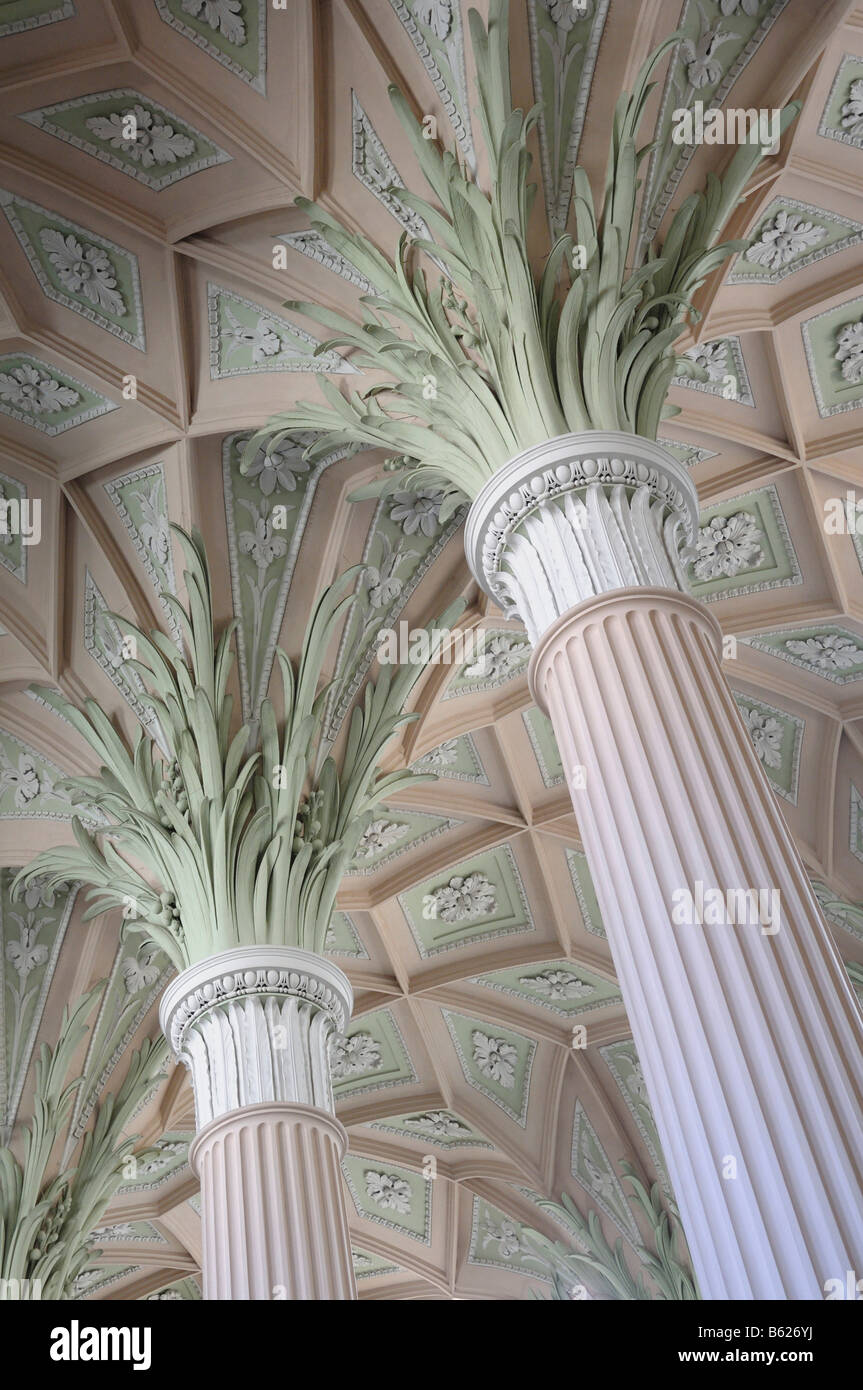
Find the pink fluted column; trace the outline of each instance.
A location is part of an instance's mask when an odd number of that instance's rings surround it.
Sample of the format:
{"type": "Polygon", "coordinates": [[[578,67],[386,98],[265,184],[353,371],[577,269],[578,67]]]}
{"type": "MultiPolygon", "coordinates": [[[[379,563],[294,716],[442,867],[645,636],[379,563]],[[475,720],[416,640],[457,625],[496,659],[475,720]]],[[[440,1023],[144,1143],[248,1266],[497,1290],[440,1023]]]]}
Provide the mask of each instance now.
{"type": "Polygon", "coordinates": [[[341,1168],[348,1137],[334,1114],[328,1051],[331,1035],[346,1028],[353,1002],[348,978],[328,961],[300,949],[267,946],[230,949],[187,969],[168,986],[160,1007],[160,1021],[175,1054],[190,1070],[195,1097],[197,1133],[189,1157],[201,1183],[204,1298],[227,1300],[345,1300],[357,1298],[341,1168]]]}
{"type": "Polygon", "coordinates": [[[671,590],[622,590],[581,603],[542,636],[532,659],[533,690],[555,729],[583,842],[703,1298],[719,1299],[820,1299],[826,1281],[863,1268],[863,1031],[858,1008],[799,857],[721,671],[719,628],[701,605],[671,590]],[[707,889],[767,889],[763,926],[734,904],[742,923],[699,924],[686,909],[699,884],[707,889]]]}
{"type": "Polygon", "coordinates": [[[475,576],[508,615],[522,617],[534,648],[530,676],[534,696],[551,718],[702,1298],[710,1299],[821,1299],[827,1282],[863,1268],[863,1021],[805,871],[721,670],[719,628],[704,606],[688,596],[681,544],[694,539],[698,516],[696,492],[684,468],[657,444],[630,435],[594,432],[559,437],[525,452],[497,472],[470,509],[464,544],[475,576]],[[716,894],[724,906],[719,921],[694,906],[716,894]],[[750,891],[765,892],[765,923],[751,915],[750,891]],[[778,930],[768,918],[778,906],[778,930]]]}

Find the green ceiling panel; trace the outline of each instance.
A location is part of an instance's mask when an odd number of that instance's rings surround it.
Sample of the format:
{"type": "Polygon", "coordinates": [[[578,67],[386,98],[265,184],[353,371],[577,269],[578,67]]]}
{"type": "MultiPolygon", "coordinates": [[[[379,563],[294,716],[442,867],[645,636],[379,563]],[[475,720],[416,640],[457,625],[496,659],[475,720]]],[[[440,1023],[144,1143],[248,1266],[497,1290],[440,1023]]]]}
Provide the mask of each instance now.
{"type": "Polygon", "coordinates": [[[403,1037],[390,1009],[378,1009],[355,1020],[344,1035],[334,1036],[330,1048],[330,1060],[334,1095],[337,1101],[350,1097],[391,1087],[414,1084],[417,1076],[403,1037]]]}
{"type": "Polygon", "coordinates": [[[0,356],[0,412],[49,436],[54,436],[117,409],[117,405],[75,378],[52,365],[25,353],[13,353],[0,356]]]}
{"type": "Polygon", "coordinates": [[[688,468],[717,456],[716,451],[712,451],[700,446],[686,444],[666,438],[658,437],[656,442],[670,452],[672,456],[688,468]]]}
{"type": "MultiPolygon", "coordinates": [[[[119,1193],[142,1193],[156,1190],[188,1165],[188,1147],[194,1135],[178,1131],[167,1131],[152,1147],[156,1152],[145,1158],[134,1157],[127,1161],[130,1165],[134,1164],[134,1172],[129,1174],[129,1180],[119,1188],[119,1193]]],[[[124,1164],[124,1177],[127,1170],[124,1164]]]]}
{"type": "Polygon", "coordinates": [[[141,288],[137,257],[112,241],[39,205],[0,189],[0,204],[46,297],[74,312],[141,351],[146,349],[141,288]]]}
{"type": "Polygon", "coordinates": [[[213,380],[260,373],[294,371],[317,373],[353,374],[357,370],[333,350],[314,356],[320,341],[295,323],[236,293],[211,282],[207,286],[210,351],[210,375],[213,380]]]}
{"type": "Polygon", "coordinates": [[[403,810],[380,806],[361,837],[354,857],[345,872],[350,875],[367,875],[388,864],[403,854],[436,836],[460,826],[463,822],[451,817],[444,817],[425,812],[403,810]]]}
{"type": "Polygon", "coordinates": [[[73,803],[70,796],[58,785],[67,775],[58,766],[7,730],[0,729],[0,820],[15,818],[33,818],[53,820],[68,820],[77,815],[86,821],[102,823],[102,817],[73,803]]]}
{"type": "Polygon", "coordinates": [[[819,124],[818,135],[863,149],[863,111],[860,104],[863,99],[863,57],[853,54],[846,54],[839,65],[819,124]]]}
{"type": "Polygon", "coordinates": [[[572,961],[558,960],[503,970],[484,975],[473,977],[473,982],[509,995],[565,1017],[573,1016],[620,1000],[620,993],[615,985],[572,961]]]}
{"type": "Polygon", "coordinates": [[[640,1243],[639,1233],[619,1178],[580,1101],[577,1101],[575,1110],[571,1154],[571,1174],[599,1207],[633,1243],[640,1243]]]}
{"type": "Polygon", "coordinates": [[[525,672],[531,653],[531,648],[524,633],[507,629],[486,629],[478,650],[472,659],[458,667],[451,678],[443,696],[444,700],[497,688],[525,672]]]}
{"type": "Polygon", "coordinates": [[[21,118],[37,128],[142,183],[153,191],[159,191],[188,176],[229,160],[229,155],[163,106],[135,90],[126,88],[90,94],[21,114],[21,118]]]}
{"type": "Polygon", "coordinates": [[[342,1167],[359,1216],[386,1227],[426,1245],[431,1243],[432,1199],[433,1180],[409,1169],[356,1155],[348,1154],[343,1161],[342,1167]]]}
{"type": "Polygon", "coordinates": [[[77,894],[77,886],[52,888],[44,881],[34,881],[16,901],[11,898],[11,885],[18,869],[3,867],[0,871],[0,1143],[6,1143],[14,1124],[48,994],[77,894]]]}
{"type": "MultiPolygon", "coordinates": [[[[0,532],[0,563],[21,582],[27,584],[27,565],[29,545],[24,545],[22,524],[16,528],[7,520],[6,529],[0,532]]],[[[0,501],[10,501],[18,505],[18,515],[23,521],[22,504],[27,501],[28,493],[26,486],[18,480],[7,474],[0,472],[0,501]]],[[[6,515],[14,514],[13,509],[6,509],[6,515]]],[[[36,521],[34,512],[31,523],[36,521]]]]}
{"type": "Polygon", "coordinates": [[[486,786],[490,785],[473,738],[469,733],[446,740],[428,751],[411,765],[412,770],[419,773],[431,773],[441,780],[467,781],[486,786]]]}
{"type": "Polygon", "coordinates": [[[536,706],[523,712],[522,717],[546,788],[551,788],[562,784],[564,780],[563,766],[552,724],[547,715],[536,706]]]}
{"type": "Polygon", "coordinates": [[[592,878],[588,867],[586,855],[581,851],[566,849],[566,856],[572,882],[586,929],[593,934],[605,938],[606,936],[592,878]]]}
{"type": "Polygon", "coordinates": [[[727,337],[706,342],[686,350],[678,360],[677,372],[672,384],[718,396],[753,408],[755,404],[739,338],[727,337]]]}
{"type": "Polygon", "coordinates": [[[157,462],[123,474],[105,483],[104,488],[131,539],[136,552],[158,596],[165,620],[178,645],[182,644],[181,632],[172,608],[162,596],[163,591],[176,597],[176,584],[163,463],[157,462]]]}
{"type": "Polygon", "coordinates": [[[391,1117],[385,1120],[372,1122],[372,1128],[419,1141],[423,1144],[450,1150],[462,1148],[479,1148],[490,1149],[494,1147],[471,1125],[452,1110],[445,1109],[412,1112],[391,1117]]]}
{"type": "Polygon", "coordinates": [[[266,34],[267,0],[155,0],[157,11],[166,23],[263,96],[266,92],[266,34]]]}
{"type": "Polygon", "coordinates": [[[202,1301],[202,1291],[196,1279],[191,1276],[177,1280],[159,1290],[144,1296],[144,1301],[202,1301]]]}
{"type": "Polygon", "coordinates": [[[637,1054],[634,1042],[630,1039],[602,1047],[599,1050],[614,1079],[622,1097],[634,1119],[666,1194],[672,1196],[661,1145],[650,1105],[640,1060],[637,1054]]]}
{"type": "Polygon", "coordinates": [[[503,846],[468,860],[407,890],[398,897],[421,958],[425,959],[442,952],[509,934],[533,931],[534,925],[519,871],[510,847],[503,846]]]}
{"type": "Polygon", "coordinates": [[[542,1271],[542,1265],[531,1252],[520,1224],[479,1196],[474,1196],[471,1236],[467,1262],[474,1265],[499,1267],[546,1282],[551,1282],[542,1271]]]}
{"type": "Polygon", "coordinates": [[[350,915],[341,911],[335,911],[332,916],[325,939],[325,954],[333,956],[369,960],[369,954],[362,942],[354,922],[350,915]]]}
{"type": "Polygon", "coordinates": [[[399,1267],[384,1257],[369,1251],[352,1246],[352,1258],[354,1273],[357,1280],[395,1273],[399,1273],[399,1267]]]}
{"type": "Polygon", "coordinates": [[[802,323],[802,334],[811,383],[821,417],[825,418],[859,408],[863,403],[863,298],[857,298],[820,313],[802,323]]]}
{"type": "Polygon", "coordinates": [[[797,805],[800,759],[804,729],[804,721],[762,701],[732,692],[744,718],[750,737],[767,776],[778,795],[792,804],[797,805]]]}
{"type": "Polygon", "coordinates": [[[823,259],[860,243],[863,238],[863,224],[794,198],[774,198],[762,214],[751,236],[749,249],[736,257],[727,283],[760,283],[775,284],[823,259]]]}
{"type": "Polygon", "coordinates": [[[706,602],[801,584],[803,579],[776,488],[771,485],[759,490],[736,496],[706,509],[701,513],[694,558],[688,569],[689,584],[694,595],[706,602]]]}
{"type": "Polygon", "coordinates": [[[8,0],[0,6],[0,38],[24,32],[73,17],[76,12],[73,0],[8,0]]]}
{"type": "Polygon", "coordinates": [[[754,637],[738,639],[759,650],[779,658],[835,684],[843,685],[863,679],[863,638],[842,627],[834,625],[820,625],[816,627],[800,628],[761,633],[754,637]]]}
{"type": "Polygon", "coordinates": [[[490,1024],[444,1009],[443,1013],[465,1078],[469,1085],[492,1101],[522,1128],[526,1126],[531,1074],[537,1044],[531,1039],[497,1024],[490,1024]]]}

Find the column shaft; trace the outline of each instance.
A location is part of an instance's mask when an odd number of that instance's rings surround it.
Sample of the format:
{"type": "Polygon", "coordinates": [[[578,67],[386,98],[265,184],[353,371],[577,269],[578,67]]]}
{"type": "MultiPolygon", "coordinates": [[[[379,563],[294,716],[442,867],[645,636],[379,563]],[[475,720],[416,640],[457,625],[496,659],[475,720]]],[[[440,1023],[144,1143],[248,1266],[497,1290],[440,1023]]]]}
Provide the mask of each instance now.
{"type": "Polygon", "coordinates": [[[672,589],[634,588],[597,595],[560,616],[537,642],[531,670],[534,695],[551,717],[669,1171],[704,1299],[818,1299],[827,1281],[863,1267],[863,1021],[802,863],[720,668],[718,626],[701,605],[672,589]],[[698,910],[699,884],[707,902],[720,890],[726,920],[698,910]],[[754,920],[752,890],[768,895],[760,900],[765,921],[754,920]],[[769,914],[778,906],[780,930],[773,932],[769,914]]]}

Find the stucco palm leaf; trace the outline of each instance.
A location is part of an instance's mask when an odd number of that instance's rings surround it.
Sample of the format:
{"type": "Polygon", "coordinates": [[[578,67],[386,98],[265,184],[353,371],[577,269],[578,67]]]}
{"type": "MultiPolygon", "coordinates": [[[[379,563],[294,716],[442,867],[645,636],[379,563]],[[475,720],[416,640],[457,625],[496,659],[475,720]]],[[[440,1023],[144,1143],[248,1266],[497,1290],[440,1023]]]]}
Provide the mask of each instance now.
{"type": "MultiPolygon", "coordinates": [[[[322,594],[311,614],[297,663],[278,650],[284,717],[280,728],[271,700],[262,702],[259,726],[232,730],[233,700],[228,690],[234,622],[215,638],[208,559],[200,535],[173,526],[186,555],[187,610],[167,591],[162,595],[187,640],[184,653],[161,631],[146,635],[120,615],[111,616],[137,656],[125,662],[147,687],[141,701],[152,709],[173,757],[167,763],[149,734],[140,729],[128,744],[94,700],[85,701],[82,710],[62,699],[63,714],[97,754],[102,768],[98,777],[73,777],[63,783],[74,798],[100,808],[109,825],[94,832],[73,818],[74,845],[43,851],[16,879],[16,891],[39,874],[51,883],[77,880],[88,886],[88,917],[121,905],[127,927],[164,951],[178,969],[235,945],[271,942],[321,951],[339,883],[378,802],[417,778],[409,771],[378,775],[382,751],[401,725],[415,717],[402,711],[423,667],[383,668],[376,681],[367,681],[351,714],[346,739],[337,759],[323,725],[328,686],[321,687],[322,662],[334,630],[356,597],[343,595],[362,567],[351,568],[322,594]]],[[[456,603],[431,626],[444,630],[464,605],[456,603]]]]}
{"type": "MultiPolygon", "coordinates": [[[[315,304],[295,302],[290,306],[327,327],[332,336],[316,350],[353,349],[353,363],[375,377],[368,390],[346,394],[322,378],[323,404],[302,403],[276,416],[249,441],[246,464],[269,438],[272,448],[297,428],[320,432],[307,457],[317,459],[339,446],[381,447],[412,462],[415,468],[358,491],[357,497],[409,486],[439,486],[445,493],[442,523],[466,495],[473,498],[494,470],[520,451],[568,430],[613,429],[655,438],[675,366],[673,345],[693,311],[692,298],[706,277],[745,242],[717,242],[763,149],[755,142],[740,145],[721,180],[710,173],[705,189],[686,198],[673,216],[660,247],[642,246],[630,262],[641,163],[652,147],[638,138],[656,67],[682,36],[676,33],[658,47],[615,108],[605,187],[598,205],[584,169],[575,169],[573,204],[584,268],[573,261],[574,238],[567,234],[554,241],[541,275],[535,273],[528,255],[528,223],[535,187],[529,183],[529,143],[539,112],[514,110],[510,85],[508,0],[490,0],[488,28],[474,10],[469,17],[479,91],[479,113],[491,177],[486,190],[453,153],[428,140],[403,94],[393,87],[390,93],[435,203],[406,188],[394,189],[401,202],[424,219],[434,240],[402,236],[392,261],[365,237],[344,229],[327,209],[300,199],[314,229],[378,289],[364,298],[362,323],[315,304]],[[430,281],[421,262],[430,256],[446,273],[430,281]]],[[[781,113],[783,131],[800,108],[794,102],[781,113]]]]}

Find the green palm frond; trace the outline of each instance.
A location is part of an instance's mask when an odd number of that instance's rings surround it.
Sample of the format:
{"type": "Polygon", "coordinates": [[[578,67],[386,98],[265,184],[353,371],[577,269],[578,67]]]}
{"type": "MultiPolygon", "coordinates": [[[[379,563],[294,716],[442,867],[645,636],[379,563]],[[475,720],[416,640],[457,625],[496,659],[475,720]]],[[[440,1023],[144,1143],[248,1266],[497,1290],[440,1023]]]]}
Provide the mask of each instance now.
{"type": "MultiPolygon", "coordinates": [[[[186,554],[188,609],[171,600],[187,640],[184,653],[158,630],[147,635],[126,619],[115,618],[133,654],[127,662],[143,681],[142,702],[152,708],[171,754],[167,762],[152,737],[139,731],[128,744],[92,699],[79,709],[53,691],[44,692],[92,748],[102,764],[99,777],[71,777],[63,783],[74,799],[98,808],[107,823],[91,830],[73,818],[74,844],[43,851],[16,877],[13,892],[40,874],[52,885],[77,880],[87,886],[88,917],[121,906],[127,931],[140,933],[168,956],[178,970],[232,946],[257,943],[292,944],[321,952],[339,884],[375,806],[414,777],[409,773],[380,777],[379,764],[384,748],[408,719],[403,707],[423,667],[382,668],[378,679],[366,682],[362,702],[353,711],[344,748],[336,760],[325,729],[326,686],[321,688],[322,663],[336,627],[357,597],[344,593],[360,570],[351,568],[323,593],[312,613],[296,667],[278,650],[284,709],[281,731],[270,699],[263,701],[259,724],[231,732],[232,699],[226,690],[233,660],[233,622],[215,639],[210,575],[202,537],[173,526],[186,554]]],[[[464,606],[458,602],[429,627],[432,646],[464,606]]]]}
{"type": "MultiPolygon", "coordinates": [[[[491,0],[487,28],[475,10],[470,12],[470,31],[479,89],[479,113],[491,176],[487,192],[453,153],[428,140],[401,91],[389,91],[434,202],[400,186],[393,190],[402,202],[422,216],[434,240],[402,236],[392,260],[317,204],[298,199],[315,230],[373,284],[376,293],[363,297],[361,322],[315,304],[293,301],[289,306],[325,327],[329,335],[316,351],[349,349],[355,366],[374,374],[373,386],[344,394],[330,381],[320,380],[323,402],[299,404],[273,417],[248,443],[243,462],[247,467],[261,446],[272,449],[296,430],[315,430],[317,437],[306,455],[313,460],[340,446],[376,447],[412,464],[412,474],[386,477],[364,496],[419,482],[440,486],[450,504],[476,495],[495,470],[520,451],[564,432],[603,429],[635,433],[654,440],[663,414],[676,413],[664,404],[677,361],[673,345],[695,312],[692,298],[708,276],[745,243],[718,239],[764,151],[755,138],[740,146],[721,179],[709,173],[704,190],[690,195],[671,217],[661,244],[634,249],[641,166],[653,145],[639,146],[639,133],[657,67],[683,36],[675,32],[649,56],[629,93],[621,93],[615,108],[602,201],[597,207],[585,170],[575,169],[572,200],[580,257],[572,260],[576,237],[559,236],[537,281],[528,254],[528,221],[533,198],[528,141],[539,111],[513,110],[510,84],[508,0],[491,0]]],[[[801,107],[794,101],[780,114],[783,133],[801,107]]]]}

